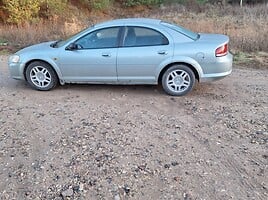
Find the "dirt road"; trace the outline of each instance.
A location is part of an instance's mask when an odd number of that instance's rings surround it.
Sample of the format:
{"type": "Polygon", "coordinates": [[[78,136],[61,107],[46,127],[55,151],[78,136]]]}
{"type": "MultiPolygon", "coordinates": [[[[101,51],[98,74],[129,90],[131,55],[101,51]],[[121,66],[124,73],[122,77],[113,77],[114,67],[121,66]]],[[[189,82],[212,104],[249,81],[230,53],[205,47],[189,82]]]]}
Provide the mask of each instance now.
{"type": "Polygon", "coordinates": [[[30,89],[24,82],[13,80],[9,77],[6,60],[2,55],[0,66],[0,199],[112,199],[116,200],[125,199],[182,199],[186,200],[195,199],[268,199],[268,70],[243,69],[235,68],[232,75],[220,81],[209,84],[200,84],[187,96],[178,98],[165,95],[159,86],[117,86],[73,85],[62,86],[48,92],[41,92],[30,89]]]}

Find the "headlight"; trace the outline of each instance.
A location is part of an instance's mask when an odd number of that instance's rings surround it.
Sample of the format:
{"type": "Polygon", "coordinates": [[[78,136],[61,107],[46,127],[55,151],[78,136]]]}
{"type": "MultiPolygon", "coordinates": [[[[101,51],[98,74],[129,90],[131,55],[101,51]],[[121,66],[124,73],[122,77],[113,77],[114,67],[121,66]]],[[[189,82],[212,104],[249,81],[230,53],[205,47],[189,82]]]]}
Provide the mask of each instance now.
{"type": "Polygon", "coordinates": [[[11,55],[9,58],[9,62],[12,63],[18,63],[20,61],[20,57],[17,55],[11,55]]]}

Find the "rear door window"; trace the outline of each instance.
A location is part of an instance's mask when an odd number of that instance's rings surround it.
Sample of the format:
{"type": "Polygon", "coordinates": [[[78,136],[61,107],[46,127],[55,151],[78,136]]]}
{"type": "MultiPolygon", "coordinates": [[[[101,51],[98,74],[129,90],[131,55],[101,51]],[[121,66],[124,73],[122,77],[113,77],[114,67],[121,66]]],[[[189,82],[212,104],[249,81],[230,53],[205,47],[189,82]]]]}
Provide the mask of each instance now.
{"type": "Polygon", "coordinates": [[[125,36],[124,41],[123,47],[134,47],[149,46],[168,45],[169,43],[168,39],[161,33],[160,32],[149,28],[141,27],[132,27],[130,26],[126,28],[125,36]]]}

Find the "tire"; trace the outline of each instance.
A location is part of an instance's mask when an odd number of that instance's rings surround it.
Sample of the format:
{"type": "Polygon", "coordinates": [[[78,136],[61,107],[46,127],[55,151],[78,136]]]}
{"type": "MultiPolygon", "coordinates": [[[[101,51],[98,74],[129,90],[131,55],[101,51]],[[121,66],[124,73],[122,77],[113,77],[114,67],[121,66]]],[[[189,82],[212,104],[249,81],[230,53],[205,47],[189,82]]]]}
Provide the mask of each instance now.
{"type": "Polygon", "coordinates": [[[185,95],[191,91],[195,83],[195,77],[194,73],[188,66],[182,65],[173,65],[165,71],[162,77],[162,86],[164,90],[168,95],[177,96],[181,96],[185,95]]]}
{"type": "Polygon", "coordinates": [[[57,86],[58,82],[58,78],[55,72],[50,65],[44,62],[38,61],[36,61],[29,64],[26,70],[26,79],[29,85],[34,89],[43,91],[47,91],[57,86]]]}

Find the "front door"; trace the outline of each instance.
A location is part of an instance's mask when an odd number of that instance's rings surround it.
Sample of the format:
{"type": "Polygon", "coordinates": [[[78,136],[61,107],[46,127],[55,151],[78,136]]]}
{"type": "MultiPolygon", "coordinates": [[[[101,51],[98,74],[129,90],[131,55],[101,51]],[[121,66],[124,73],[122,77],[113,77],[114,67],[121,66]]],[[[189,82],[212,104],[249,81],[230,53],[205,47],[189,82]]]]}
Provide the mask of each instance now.
{"type": "Polygon", "coordinates": [[[117,80],[116,64],[118,49],[119,27],[114,27],[110,28],[107,28],[94,31],[78,39],[74,44],[78,48],[71,50],[65,50],[61,54],[59,58],[59,63],[64,80],[68,82],[116,82],[117,80]]]}

